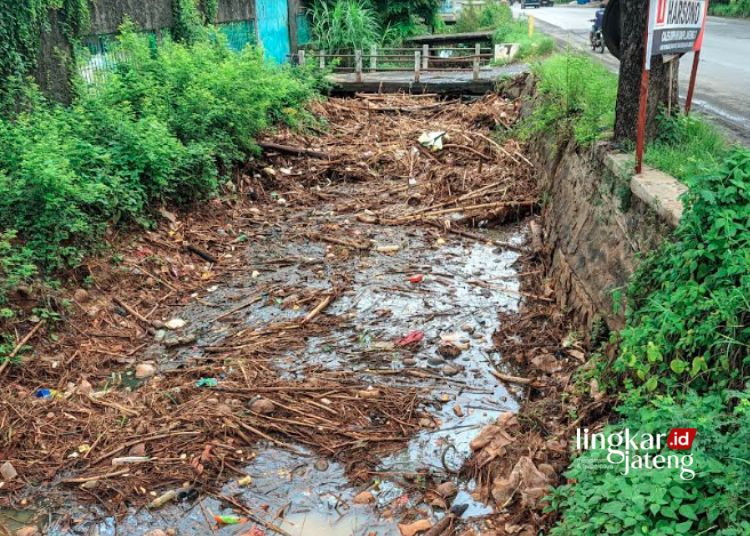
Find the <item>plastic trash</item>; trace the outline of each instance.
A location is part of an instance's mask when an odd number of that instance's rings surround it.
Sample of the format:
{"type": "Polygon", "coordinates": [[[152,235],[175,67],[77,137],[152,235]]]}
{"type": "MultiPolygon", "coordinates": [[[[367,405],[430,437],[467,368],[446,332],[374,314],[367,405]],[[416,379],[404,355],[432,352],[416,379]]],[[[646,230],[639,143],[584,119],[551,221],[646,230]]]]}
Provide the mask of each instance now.
{"type": "Polygon", "coordinates": [[[443,149],[443,143],[444,139],[447,139],[446,132],[444,131],[433,131],[423,133],[418,140],[420,144],[434,151],[439,151],[443,149]]]}
{"type": "Polygon", "coordinates": [[[164,325],[165,327],[171,330],[175,330],[183,328],[186,324],[186,321],[182,319],[178,318],[174,318],[167,321],[164,325]]]}
{"type": "Polygon", "coordinates": [[[214,515],[214,520],[220,525],[234,525],[246,523],[248,519],[233,515],[214,515]]]}
{"type": "Polygon", "coordinates": [[[421,342],[424,337],[424,332],[420,330],[416,330],[410,332],[405,336],[396,341],[396,346],[402,347],[421,342]]]}
{"type": "Polygon", "coordinates": [[[167,503],[177,498],[177,490],[172,489],[164,493],[149,503],[148,508],[151,509],[155,509],[159,508],[163,506],[167,503]]]}
{"type": "Polygon", "coordinates": [[[215,378],[207,377],[203,377],[198,380],[195,385],[200,388],[203,387],[214,387],[218,386],[219,381],[215,378]]]}

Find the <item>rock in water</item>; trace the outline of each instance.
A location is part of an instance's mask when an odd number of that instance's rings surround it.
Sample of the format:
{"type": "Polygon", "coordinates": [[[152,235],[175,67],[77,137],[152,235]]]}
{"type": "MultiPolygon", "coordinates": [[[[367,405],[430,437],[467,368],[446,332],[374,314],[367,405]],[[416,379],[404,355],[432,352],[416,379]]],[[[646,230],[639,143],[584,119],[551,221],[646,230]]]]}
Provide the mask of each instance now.
{"type": "Polygon", "coordinates": [[[375,502],[375,497],[371,492],[367,491],[363,491],[358,494],[353,498],[352,502],[355,504],[370,504],[375,502]]]}
{"type": "Polygon", "coordinates": [[[256,400],[251,404],[250,409],[252,411],[259,414],[264,415],[272,413],[275,409],[275,404],[270,400],[265,398],[261,398],[256,400]]]}
{"type": "Polygon", "coordinates": [[[139,379],[143,379],[154,376],[156,373],[156,368],[153,364],[149,363],[139,363],[135,368],[135,377],[139,379]]]}
{"type": "Polygon", "coordinates": [[[462,350],[454,344],[448,343],[441,343],[438,348],[437,352],[442,356],[447,359],[455,359],[461,354],[462,350]]]}
{"type": "Polygon", "coordinates": [[[0,468],[0,474],[4,481],[10,481],[14,479],[18,474],[16,470],[10,461],[5,461],[0,468]]]}

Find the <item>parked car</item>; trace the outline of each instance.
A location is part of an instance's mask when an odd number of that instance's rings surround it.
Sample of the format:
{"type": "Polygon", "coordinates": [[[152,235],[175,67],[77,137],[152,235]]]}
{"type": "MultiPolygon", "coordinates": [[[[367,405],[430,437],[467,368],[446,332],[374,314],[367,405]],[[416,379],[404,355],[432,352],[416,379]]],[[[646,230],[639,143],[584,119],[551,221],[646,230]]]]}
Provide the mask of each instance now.
{"type": "Polygon", "coordinates": [[[526,9],[528,7],[532,7],[537,8],[541,7],[541,0],[521,0],[521,7],[522,9],[526,9]]]}

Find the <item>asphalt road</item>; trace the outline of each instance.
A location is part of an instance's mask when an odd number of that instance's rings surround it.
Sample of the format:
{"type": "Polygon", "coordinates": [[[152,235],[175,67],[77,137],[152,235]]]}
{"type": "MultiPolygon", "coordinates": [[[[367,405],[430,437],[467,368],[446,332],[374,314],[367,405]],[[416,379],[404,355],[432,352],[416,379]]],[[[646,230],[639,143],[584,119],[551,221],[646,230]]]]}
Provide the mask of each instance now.
{"type": "MultiPolygon", "coordinates": [[[[702,50],[694,99],[694,107],[712,115],[746,142],[750,139],[750,21],[713,17],[709,17],[702,50]]],[[[586,7],[560,6],[525,10],[526,14],[532,15],[542,22],[541,29],[567,41],[576,48],[586,48],[591,24],[595,9],[586,7]]],[[[680,85],[682,98],[686,95],[693,54],[684,55],[680,63],[680,85]]],[[[613,70],[618,68],[619,62],[606,51],[601,60],[613,70]]],[[[516,13],[522,12],[517,4],[513,8],[516,13]]],[[[593,56],[602,56],[592,52],[593,56]]]]}

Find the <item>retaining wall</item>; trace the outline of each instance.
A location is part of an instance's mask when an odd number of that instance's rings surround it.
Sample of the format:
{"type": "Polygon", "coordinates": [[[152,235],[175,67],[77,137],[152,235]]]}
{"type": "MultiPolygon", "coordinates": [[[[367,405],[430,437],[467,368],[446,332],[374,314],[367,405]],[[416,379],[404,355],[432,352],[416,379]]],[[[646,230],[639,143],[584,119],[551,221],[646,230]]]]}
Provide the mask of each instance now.
{"type": "MultiPolygon", "coordinates": [[[[564,309],[572,312],[581,325],[589,329],[599,320],[603,321],[613,330],[624,326],[624,298],[628,281],[642,256],[655,249],[671,232],[679,222],[682,212],[680,196],[687,189],[674,178],[656,170],[645,168],[642,174],[634,175],[634,157],[619,153],[606,143],[600,143],[588,148],[580,148],[569,135],[544,133],[536,136],[529,144],[530,156],[536,163],[542,194],[544,238],[550,273],[554,281],[558,303],[564,309]]],[[[533,84],[528,83],[519,96],[523,100],[522,109],[533,107],[533,84]]]]}

